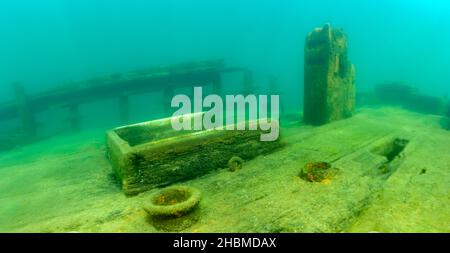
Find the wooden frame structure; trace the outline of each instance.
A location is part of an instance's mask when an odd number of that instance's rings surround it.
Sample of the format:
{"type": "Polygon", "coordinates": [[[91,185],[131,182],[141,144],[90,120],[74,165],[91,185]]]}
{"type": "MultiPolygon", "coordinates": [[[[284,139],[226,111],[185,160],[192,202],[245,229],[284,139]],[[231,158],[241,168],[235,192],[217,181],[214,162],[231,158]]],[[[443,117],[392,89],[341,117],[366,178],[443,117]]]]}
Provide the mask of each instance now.
{"type": "Polygon", "coordinates": [[[79,105],[87,103],[106,99],[117,98],[119,105],[119,113],[122,123],[128,123],[129,119],[129,97],[133,95],[154,92],[163,92],[166,97],[174,94],[175,89],[186,87],[191,87],[197,85],[212,85],[214,92],[220,94],[221,88],[221,74],[228,72],[242,72],[243,76],[244,87],[250,87],[251,77],[252,73],[246,69],[226,67],[223,60],[213,60],[209,61],[194,62],[165,67],[157,67],[144,70],[136,71],[125,74],[117,74],[93,79],[73,84],[38,94],[27,96],[23,86],[17,83],[13,85],[16,97],[16,101],[0,104],[0,122],[20,118],[24,134],[30,138],[36,137],[37,129],[35,121],[35,115],[56,106],[67,107],[70,114],[70,122],[72,130],[79,130],[80,126],[79,105]]]}

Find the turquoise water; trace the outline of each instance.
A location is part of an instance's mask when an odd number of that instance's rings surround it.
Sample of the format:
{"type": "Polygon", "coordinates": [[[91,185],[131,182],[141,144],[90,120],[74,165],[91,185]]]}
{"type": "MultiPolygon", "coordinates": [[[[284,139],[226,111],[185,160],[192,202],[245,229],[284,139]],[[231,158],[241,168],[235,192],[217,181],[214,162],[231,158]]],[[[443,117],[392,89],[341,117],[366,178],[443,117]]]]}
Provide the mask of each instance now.
{"type": "Polygon", "coordinates": [[[178,0],[160,1],[113,1],[27,0],[0,3],[0,54],[0,100],[11,98],[12,94],[9,84],[15,81],[22,81],[30,92],[47,89],[67,82],[157,65],[164,65],[198,59],[225,58],[229,65],[250,67],[254,72],[257,84],[262,87],[267,86],[267,77],[273,75],[278,76],[281,84],[293,91],[291,96],[284,98],[289,105],[298,106],[302,91],[302,67],[304,37],[314,28],[328,22],[345,30],[349,38],[351,59],[358,68],[358,89],[369,89],[379,82],[397,80],[406,82],[430,94],[441,96],[450,91],[448,68],[450,64],[450,33],[450,4],[444,0],[429,1],[425,0],[339,1],[332,0],[306,1],[237,1],[178,0]]]}

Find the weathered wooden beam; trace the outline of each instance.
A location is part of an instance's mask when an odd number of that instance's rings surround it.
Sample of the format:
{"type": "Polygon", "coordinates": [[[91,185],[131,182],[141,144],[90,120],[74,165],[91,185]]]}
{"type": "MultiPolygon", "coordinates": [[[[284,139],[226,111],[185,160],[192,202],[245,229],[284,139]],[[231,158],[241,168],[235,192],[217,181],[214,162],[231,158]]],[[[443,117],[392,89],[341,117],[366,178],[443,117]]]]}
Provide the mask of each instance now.
{"type": "MultiPolygon", "coordinates": [[[[225,72],[241,72],[246,70],[239,68],[226,68],[222,60],[216,61],[208,61],[183,64],[173,66],[152,68],[147,70],[137,71],[121,75],[115,75],[89,80],[27,97],[27,102],[34,114],[47,110],[54,106],[72,104],[81,104],[93,102],[104,99],[110,99],[117,98],[121,94],[125,94],[129,95],[163,91],[166,86],[173,86],[174,89],[199,85],[209,85],[214,84],[218,87],[218,76],[225,72]]],[[[10,120],[20,116],[19,108],[15,102],[0,104],[0,121],[10,120]]]]}
{"type": "Polygon", "coordinates": [[[332,29],[331,25],[327,24],[321,28],[317,28],[307,36],[305,46],[304,83],[304,121],[309,124],[316,125],[322,125],[337,120],[346,118],[353,115],[355,103],[355,67],[349,62],[347,52],[347,39],[343,31],[339,29],[332,29]]]}

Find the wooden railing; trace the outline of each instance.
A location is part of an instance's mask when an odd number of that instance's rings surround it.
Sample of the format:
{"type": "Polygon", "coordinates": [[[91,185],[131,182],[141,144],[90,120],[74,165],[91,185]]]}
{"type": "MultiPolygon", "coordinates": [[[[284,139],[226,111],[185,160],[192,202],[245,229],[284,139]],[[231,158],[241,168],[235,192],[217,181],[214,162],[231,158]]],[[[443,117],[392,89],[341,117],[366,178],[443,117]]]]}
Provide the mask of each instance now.
{"type": "Polygon", "coordinates": [[[96,78],[62,87],[37,94],[31,95],[27,95],[23,85],[17,83],[13,85],[16,97],[15,101],[0,104],[0,122],[17,118],[21,119],[22,128],[24,133],[31,138],[36,136],[37,129],[35,119],[36,114],[47,110],[56,106],[67,107],[70,114],[70,122],[71,126],[74,130],[78,130],[80,126],[79,105],[104,99],[118,98],[119,108],[118,113],[123,123],[129,121],[129,97],[133,95],[154,92],[163,92],[165,96],[171,96],[176,88],[190,87],[198,85],[212,85],[213,89],[216,93],[220,93],[221,87],[221,75],[225,72],[243,72],[244,86],[251,86],[251,74],[248,70],[240,68],[230,68],[226,67],[223,60],[213,60],[211,61],[195,62],[165,67],[156,67],[145,70],[135,71],[124,74],[117,74],[104,77],[96,78]]]}

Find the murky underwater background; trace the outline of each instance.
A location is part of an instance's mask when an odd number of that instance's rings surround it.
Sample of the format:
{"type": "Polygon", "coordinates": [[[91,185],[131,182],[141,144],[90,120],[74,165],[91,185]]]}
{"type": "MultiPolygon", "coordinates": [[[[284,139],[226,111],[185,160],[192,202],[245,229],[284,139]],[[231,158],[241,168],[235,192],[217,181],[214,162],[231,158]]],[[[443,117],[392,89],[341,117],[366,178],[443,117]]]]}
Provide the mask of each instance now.
{"type": "MultiPolygon", "coordinates": [[[[349,40],[349,59],[356,67],[356,93],[370,92],[380,83],[402,83],[417,89],[420,93],[448,101],[450,90],[450,3],[445,0],[380,0],[349,0],[287,1],[265,0],[256,1],[224,0],[215,1],[201,0],[186,1],[182,0],[151,1],[93,0],[18,0],[0,2],[0,104],[16,100],[11,84],[17,82],[23,84],[27,94],[33,94],[91,78],[159,66],[213,59],[224,59],[227,66],[247,68],[253,72],[255,94],[270,94],[269,81],[275,76],[281,95],[281,102],[288,113],[301,113],[303,103],[303,63],[305,38],[314,28],[330,22],[334,28],[344,28],[349,40]]],[[[104,171],[88,172],[88,162],[100,162],[100,156],[92,150],[104,146],[104,131],[121,125],[116,100],[110,99],[82,105],[80,109],[82,130],[77,137],[70,137],[69,120],[66,109],[56,108],[38,115],[39,135],[50,137],[63,133],[65,139],[52,139],[45,150],[33,145],[22,154],[20,148],[3,153],[3,166],[10,168],[37,159],[43,164],[48,161],[49,172],[39,172],[42,186],[46,185],[45,175],[55,173],[55,181],[60,175],[57,163],[65,153],[74,155],[87,152],[74,160],[84,159],[85,165],[74,165],[70,168],[85,168],[85,180],[92,174],[102,180],[109,174],[104,171]],[[83,138],[96,141],[92,145],[83,143],[83,138]],[[98,130],[93,138],[91,129],[98,130]],[[74,146],[65,146],[71,140],[74,146]]],[[[164,98],[161,92],[133,96],[130,100],[131,123],[167,117],[164,98]]],[[[377,121],[372,116],[385,124],[376,127],[390,129],[407,123],[416,124],[409,120],[415,117],[422,123],[432,119],[416,115],[399,116],[399,112],[382,111],[364,112],[356,120],[354,129],[364,141],[369,141],[370,132],[364,137],[365,122],[377,121]]],[[[2,197],[11,204],[4,212],[9,215],[19,217],[10,228],[26,227],[20,215],[29,216],[25,211],[20,211],[19,196],[26,196],[18,189],[2,197]]],[[[8,136],[20,131],[20,120],[0,122],[0,136],[8,136]]],[[[235,77],[224,78],[224,94],[236,94],[242,91],[241,83],[235,77]]],[[[23,187],[25,192],[31,192],[34,188],[27,189],[28,179],[20,174],[31,172],[27,169],[16,174],[25,181],[19,183],[3,180],[4,187],[23,187]]],[[[124,229],[125,225],[108,224],[103,230],[126,231],[138,231],[139,222],[132,221],[133,230],[124,229]]],[[[277,228],[253,228],[235,221],[236,231],[277,231],[277,228]]],[[[220,231],[218,224],[199,224],[199,231],[220,231]]],[[[49,193],[41,201],[46,206],[58,205],[49,193]]],[[[68,231],[72,228],[48,225],[48,231],[68,231]]],[[[317,228],[310,231],[338,231],[344,228],[317,228]]],[[[295,159],[296,154],[280,154],[279,159],[295,159]]],[[[288,131],[293,140],[301,139],[297,131],[288,131]]],[[[112,203],[115,196],[105,195],[105,205],[112,203]]],[[[338,143],[342,137],[331,135],[324,135],[338,143]]],[[[266,163],[259,161],[253,167],[276,163],[272,160],[266,163]]],[[[123,201],[116,205],[118,210],[130,203],[123,201]]],[[[441,211],[440,220],[426,221],[436,224],[446,217],[441,211]]],[[[448,191],[439,187],[442,201],[448,191]]],[[[369,216],[374,216],[384,205],[380,204],[369,216]]],[[[367,180],[374,183],[371,187],[376,188],[384,182],[367,180]]],[[[433,140],[439,141],[446,134],[438,133],[433,140]]],[[[85,231],[100,231],[92,224],[85,231]]],[[[78,172],[69,170],[68,174],[75,178],[78,172]]],[[[107,220],[115,218],[112,210],[110,217],[100,217],[107,220]]],[[[192,182],[198,188],[207,183],[192,182]]],[[[220,201],[219,195],[207,201],[220,201]]],[[[287,231],[298,225],[289,223],[287,231]]],[[[54,215],[63,217],[65,210],[54,215]]],[[[127,209],[122,215],[134,212],[127,209]]],[[[34,227],[29,230],[46,231],[34,227]]],[[[335,147],[331,143],[327,152],[335,147]]],[[[72,229],[84,228],[81,224],[72,229]]],[[[104,193],[96,188],[93,192],[104,193]]],[[[67,203],[67,208],[76,208],[67,203]]],[[[363,222],[362,227],[371,227],[363,222]]],[[[248,179],[254,175],[249,171],[248,179]]],[[[352,174],[352,178],[357,178],[358,174],[352,174]]]]}
{"type": "MultiPolygon", "coordinates": [[[[369,90],[376,84],[387,81],[400,81],[416,87],[425,93],[441,97],[450,92],[448,68],[450,64],[450,36],[448,32],[450,24],[450,6],[445,0],[425,1],[336,1],[332,0],[324,1],[207,1],[203,0],[187,1],[178,0],[160,1],[87,1],[49,0],[33,1],[22,0],[11,2],[2,2],[0,10],[0,51],[0,102],[14,99],[11,82],[22,82],[29,94],[73,82],[115,73],[122,73],[141,68],[199,60],[223,58],[229,66],[246,67],[253,71],[255,83],[259,88],[258,93],[267,93],[268,79],[272,76],[277,77],[282,90],[287,91],[282,98],[287,107],[297,110],[301,109],[303,74],[303,52],[305,36],[314,28],[328,22],[345,30],[349,38],[349,58],[357,67],[357,91],[369,90]]],[[[133,102],[135,122],[158,117],[161,105],[154,101],[161,96],[154,94],[133,102]]],[[[115,113],[104,113],[110,105],[101,103],[81,109],[89,125],[115,125],[115,113]]],[[[63,125],[62,119],[56,116],[55,121],[63,125]]]]}

